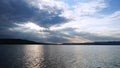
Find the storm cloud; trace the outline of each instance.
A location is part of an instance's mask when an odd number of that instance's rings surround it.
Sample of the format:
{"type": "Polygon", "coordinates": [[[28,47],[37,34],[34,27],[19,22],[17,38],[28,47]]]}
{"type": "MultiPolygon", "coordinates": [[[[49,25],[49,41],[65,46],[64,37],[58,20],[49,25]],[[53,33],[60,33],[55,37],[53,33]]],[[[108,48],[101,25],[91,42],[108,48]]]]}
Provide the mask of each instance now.
{"type": "MultiPolygon", "coordinates": [[[[61,14],[63,10],[55,7],[47,6],[47,9],[41,9],[34,7],[36,6],[29,5],[29,1],[25,0],[0,0],[0,11],[1,9],[0,14],[0,25],[6,27],[12,26],[14,23],[20,23],[30,21],[32,21],[38,24],[38,25],[42,25],[44,27],[49,27],[53,25],[64,23],[69,20],[64,17],[60,16],[60,14],[61,14]],[[54,10],[54,11],[50,13],[49,10],[54,10]]],[[[45,5],[43,8],[46,7],[45,5]]]]}

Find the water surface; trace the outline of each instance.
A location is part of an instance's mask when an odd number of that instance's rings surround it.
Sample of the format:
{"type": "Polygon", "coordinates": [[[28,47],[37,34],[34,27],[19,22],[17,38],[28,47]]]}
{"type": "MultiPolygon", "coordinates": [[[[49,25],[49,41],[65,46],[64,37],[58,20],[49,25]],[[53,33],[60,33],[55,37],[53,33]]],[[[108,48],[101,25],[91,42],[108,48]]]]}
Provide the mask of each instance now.
{"type": "Polygon", "coordinates": [[[1,45],[0,48],[0,68],[120,68],[120,46],[105,46],[91,45],[87,46],[81,45],[55,45],[57,46],[53,45],[1,45]]]}

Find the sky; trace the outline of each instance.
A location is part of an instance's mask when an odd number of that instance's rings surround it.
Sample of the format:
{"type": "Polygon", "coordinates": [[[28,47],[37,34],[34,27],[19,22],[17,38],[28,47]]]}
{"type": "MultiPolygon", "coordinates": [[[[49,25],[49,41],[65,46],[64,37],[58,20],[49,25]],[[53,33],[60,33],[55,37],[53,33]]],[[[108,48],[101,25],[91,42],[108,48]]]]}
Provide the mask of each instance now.
{"type": "Polygon", "coordinates": [[[0,38],[16,38],[30,40],[40,42],[46,42],[63,43],[67,43],[71,42],[76,43],[93,42],[104,41],[120,41],[120,0],[0,0],[0,38]]]}

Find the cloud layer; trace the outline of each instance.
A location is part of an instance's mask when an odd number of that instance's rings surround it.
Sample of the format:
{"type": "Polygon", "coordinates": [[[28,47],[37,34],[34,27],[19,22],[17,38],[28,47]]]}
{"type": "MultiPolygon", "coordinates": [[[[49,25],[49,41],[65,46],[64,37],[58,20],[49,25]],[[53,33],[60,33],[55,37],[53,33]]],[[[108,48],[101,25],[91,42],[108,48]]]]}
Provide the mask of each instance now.
{"type": "Polygon", "coordinates": [[[0,38],[22,38],[27,39],[44,42],[82,42],[101,41],[116,41],[120,40],[120,27],[119,29],[120,21],[120,8],[110,14],[105,14],[105,13],[109,12],[104,10],[106,9],[113,8],[109,6],[111,6],[112,5],[108,3],[111,1],[99,0],[93,0],[87,1],[89,0],[84,1],[72,0],[35,0],[36,1],[28,0],[0,0],[0,30],[1,28],[0,34],[0,38]]]}

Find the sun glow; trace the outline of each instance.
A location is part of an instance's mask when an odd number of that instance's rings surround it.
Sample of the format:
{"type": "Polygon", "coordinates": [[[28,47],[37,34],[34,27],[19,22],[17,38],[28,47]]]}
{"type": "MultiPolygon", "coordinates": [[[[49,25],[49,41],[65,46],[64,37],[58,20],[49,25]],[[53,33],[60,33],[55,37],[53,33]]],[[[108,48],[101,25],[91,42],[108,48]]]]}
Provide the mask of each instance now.
{"type": "Polygon", "coordinates": [[[10,32],[11,31],[21,32],[27,34],[31,34],[29,35],[33,36],[41,38],[45,38],[50,34],[44,30],[48,29],[47,28],[41,27],[42,26],[35,24],[37,23],[31,22],[22,22],[24,23],[19,24],[21,23],[14,23],[16,26],[17,27],[9,28],[10,32]]]}
{"type": "Polygon", "coordinates": [[[27,22],[29,23],[25,23],[23,26],[29,30],[33,31],[31,32],[36,31],[34,32],[39,33],[37,34],[42,36],[42,38],[47,37],[44,35],[48,34],[43,31],[47,29],[43,27],[41,27],[41,26],[36,24],[32,22],[27,22]]]}
{"type": "Polygon", "coordinates": [[[26,23],[22,26],[26,26],[24,27],[34,30],[44,30],[46,28],[41,27],[38,25],[34,23],[30,22],[26,23]]]}

